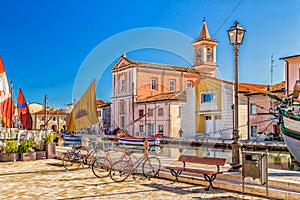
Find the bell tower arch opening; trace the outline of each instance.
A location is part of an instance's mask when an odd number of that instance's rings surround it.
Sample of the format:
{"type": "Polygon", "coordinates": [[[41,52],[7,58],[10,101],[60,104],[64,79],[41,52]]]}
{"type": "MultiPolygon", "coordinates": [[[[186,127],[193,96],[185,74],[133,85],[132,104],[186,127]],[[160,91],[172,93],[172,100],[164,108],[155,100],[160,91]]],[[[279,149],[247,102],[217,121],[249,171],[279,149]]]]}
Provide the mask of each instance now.
{"type": "Polygon", "coordinates": [[[212,77],[216,77],[216,71],[218,66],[216,64],[216,47],[218,43],[216,40],[211,38],[206,24],[206,20],[204,18],[202,28],[199,37],[192,44],[194,48],[194,64],[193,68],[195,68],[200,71],[212,77]]]}

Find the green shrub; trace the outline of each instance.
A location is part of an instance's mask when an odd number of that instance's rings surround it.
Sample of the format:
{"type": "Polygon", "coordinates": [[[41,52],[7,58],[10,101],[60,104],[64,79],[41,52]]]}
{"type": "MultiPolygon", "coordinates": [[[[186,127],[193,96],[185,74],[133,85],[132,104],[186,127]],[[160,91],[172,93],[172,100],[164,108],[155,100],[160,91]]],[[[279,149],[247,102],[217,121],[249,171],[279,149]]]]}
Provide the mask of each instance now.
{"type": "Polygon", "coordinates": [[[17,153],[18,151],[18,146],[16,141],[12,140],[8,140],[7,139],[5,148],[4,150],[6,154],[17,153]]]}
{"type": "Polygon", "coordinates": [[[34,145],[34,142],[31,140],[24,140],[20,142],[20,145],[18,151],[21,153],[28,153],[34,145]]]}
{"type": "Polygon", "coordinates": [[[56,137],[56,134],[52,132],[53,133],[46,133],[45,138],[45,143],[52,142],[53,142],[56,137]]]}

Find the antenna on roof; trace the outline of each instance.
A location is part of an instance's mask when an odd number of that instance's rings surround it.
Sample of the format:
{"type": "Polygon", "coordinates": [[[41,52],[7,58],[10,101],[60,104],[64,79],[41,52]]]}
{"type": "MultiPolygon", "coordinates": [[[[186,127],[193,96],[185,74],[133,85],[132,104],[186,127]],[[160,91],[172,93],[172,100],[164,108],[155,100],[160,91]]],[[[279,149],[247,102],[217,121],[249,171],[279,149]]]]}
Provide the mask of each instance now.
{"type": "Polygon", "coordinates": [[[273,55],[272,53],[271,60],[271,71],[270,69],[271,77],[271,86],[273,83],[273,78],[274,66],[274,62],[273,55]]]}

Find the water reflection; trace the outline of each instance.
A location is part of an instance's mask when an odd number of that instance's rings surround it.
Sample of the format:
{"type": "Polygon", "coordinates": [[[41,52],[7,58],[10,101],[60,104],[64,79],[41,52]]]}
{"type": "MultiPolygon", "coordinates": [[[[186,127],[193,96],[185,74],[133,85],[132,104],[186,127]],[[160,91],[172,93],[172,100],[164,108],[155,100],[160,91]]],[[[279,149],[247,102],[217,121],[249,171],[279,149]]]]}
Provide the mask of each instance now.
{"type": "MultiPolygon", "coordinates": [[[[209,146],[196,147],[188,145],[168,144],[164,144],[157,147],[151,147],[149,152],[164,157],[168,157],[176,159],[182,154],[187,155],[200,156],[217,157],[226,158],[228,165],[232,159],[232,152],[230,149],[216,148],[209,146]]],[[[296,165],[291,162],[291,158],[289,152],[285,152],[281,151],[282,152],[269,151],[268,162],[269,168],[276,169],[291,170],[296,171],[300,171],[300,166],[296,165]]],[[[123,148],[129,150],[138,151],[142,152],[144,147],[140,146],[124,145],[119,145],[115,142],[101,138],[89,138],[85,140],[83,145],[94,145],[97,149],[110,150],[114,150],[117,148],[123,148]]],[[[67,145],[71,145],[70,143],[67,145]]]]}

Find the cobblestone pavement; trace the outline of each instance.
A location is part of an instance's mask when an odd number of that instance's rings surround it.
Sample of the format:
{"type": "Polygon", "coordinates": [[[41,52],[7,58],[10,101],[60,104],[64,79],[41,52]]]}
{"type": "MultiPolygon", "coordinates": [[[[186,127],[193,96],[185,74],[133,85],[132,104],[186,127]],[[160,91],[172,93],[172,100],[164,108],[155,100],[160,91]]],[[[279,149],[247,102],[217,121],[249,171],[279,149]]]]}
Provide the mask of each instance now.
{"type": "Polygon", "coordinates": [[[154,178],[150,180],[139,177],[134,180],[131,176],[125,182],[117,183],[113,182],[109,177],[101,179],[96,178],[93,174],[91,168],[86,167],[75,171],[68,171],[63,168],[61,160],[51,159],[43,159],[45,160],[9,162],[0,163],[0,199],[59,199],[63,200],[74,199],[116,199],[120,200],[125,199],[142,200],[166,200],[170,199],[174,200],[178,199],[182,200],[189,199],[195,200],[210,199],[263,199],[265,198],[254,196],[241,194],[219,189],[205,191],[203,186],[180,183],[174,183],[169,180],[154,178]]]}

